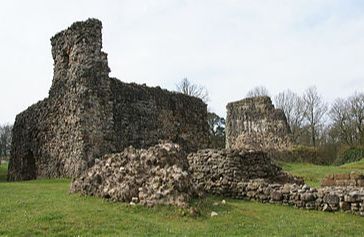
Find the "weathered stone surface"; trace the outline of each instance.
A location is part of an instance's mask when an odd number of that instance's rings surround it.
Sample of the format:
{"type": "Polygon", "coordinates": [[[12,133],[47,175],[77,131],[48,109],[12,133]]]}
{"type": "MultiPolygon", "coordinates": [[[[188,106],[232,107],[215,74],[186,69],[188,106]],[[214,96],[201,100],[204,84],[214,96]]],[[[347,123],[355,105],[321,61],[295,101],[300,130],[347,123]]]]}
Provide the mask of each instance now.
{"type": "Polygon", "coordinates": [[[301,200],[304,201],[308,202],[313,201],[317,200],[316,199],[316,197],[311,193],[303,193],[301,196],[301,200]]]}
{"type": "Polygon", "coordinates": [[[351,186],[364,187],[364,175],[360,173],[356,172],[352,172],[349,174],[332,174],[328,175],[321,180],[321,185],[322,187],[329,186],[351,186]]]}
{"type": "Polygon", "coordinates": [[[271,195],[271,200],[274,201],[281,201],[283,198],[283,194],[281,192],[277,191],[273,191],[272,193],[271,191],[270,197],[271,195]]]}
{"type": "Polygon", "coordinates": [[[175,205],[185,207],[193,196],[198,196],[200,193],[193,183],[191,176],[188,170],[188,164],[185,153],[179,145],[171,143],[164,143],[151,147],[147,150],[143,149],[136,149],[132,147],[127,148],[121,153],[110,154],[106,155],[92,167],[78,178],[74,179],[70,188],[71,192],[78,192],[84,195],[91,195],[110,199],[116,201],[153,206],[157,204],[175,205]]]}
{"type": "Polygon", "coordinates": [[[31,106],[25,111],[17,115],[13,131],[13,139],[8,177],[9,181],[32,179],[39,177],[77,177],[86,169],[94,164],[94,159],[108,153],[119,152],[130,145],[139,148],[145,148],[157,144],[160,139],[179,143],[187,150],[192,151],[205,147],[208,141],[207,106],[200,99],[164,90],[135,84],[128,84],[109,77],[109,70],[106,53],[102,52],[102,23],[94,18],[83,22],[77,22],[67,29],[55,35],[51,40],[54,63],[54,75],[48,98],[31,106]]]}
{"type": "Polygon", "coordinates": [[[340,200],[341,199],[337,196],[339,195],[333,194],[328,194],[324,196],[323,200],[324,202],[329,204],[332,205],[338,205],[340,200]]]}
{"type": "MultiPolygon", "coordinates": [[[[281,170],[281,168],[274,164],[264,151],[250,151],[223,149],[224,150],[208,149],[204,149],[197,152],[189,154],[187,158],[194,183],[208,193],[240,198],[242,190],[246,189],[255,191],[257,187],[251,186],[246,187],[240,184],[245,180],[261,178],[266,180],[269,182],[292,183],[303,183],[303,180],[289,175],[281,170]]],[[[257,185],[257,182],[251,184],[257,185]]]]}
{"type": "Polygon", "coordinates": [[[242,149],[267,150],[265,151],[287,149],[291,144],[291,140],[289,136],[290,132],[290,129],[283,111],[279,109],[275,109],[269,97],[255,97],[251,98],[246,98],[236,102],[232,102],[227,105],[226,136],[226,148],[242,149]]]}

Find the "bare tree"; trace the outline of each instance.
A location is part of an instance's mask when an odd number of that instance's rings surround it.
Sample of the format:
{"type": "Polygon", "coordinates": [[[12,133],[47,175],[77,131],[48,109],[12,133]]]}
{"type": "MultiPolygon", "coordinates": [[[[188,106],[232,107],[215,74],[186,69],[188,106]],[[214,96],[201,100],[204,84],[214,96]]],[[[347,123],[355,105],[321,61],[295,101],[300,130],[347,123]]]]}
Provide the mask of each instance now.
{"type": "Polygon", "coordinates": [[[209,99],[208,94],[208,92],[206,88],[202,86],[192,83],[186,78],[184,78],[176,85],[177,91],[183,94],[184,94],[202,99],[205,103],[207,103],[209,99]]]}
{"type": "Polygon", "coordinates": [[[356,92],[353,96],[349,98],[349,102],[351,106],[350,110],[352,117],[354,130],[355,132],[355,140],[360,144],[364,144],[364,93],[360,93],[356,92]]]}
{"type": "Polygon", "coordinates": [[[263,86],[258,86],[254,88],[249,91],[248,90],[247,97],[254,97],[265,96],[269,96],[269,91],[263,86]]]}
{"type": "Polygon", "coordinates": [[[282,109],[286,115],[287,121],[290,127],[293,140],[297,143],[302,131],[302,128],[304,119],[305,107],[303,106],[304,102],[303,102],[302,98],[295,93],[288,89],[284,91],[279,93],[274,99],[276,107],[282,109]]]}
{"type": "Polygon", "coordinates": [[[304,105],[305,107],[305,111],[304,116],[308,124],[309,129],[310,133],[310,139],[313,146],[316,146],[316,142],[317,138],[319,135],[319,131],[323,126],[323,119],[328,109],[327,104],[323,101],[322,97],[318,94],[317,89],[316,87],[309,87],[305,92],[303,96],[304,105]]]}
{"type": "Polygon", "coordinates": [[[329,112],[329,115],[332,121],[331,130],[331,132],[338,141],[350,145],[352,145],[354,141],[353,132],[353,126],[351,116],[351,106],[348,100],[343,100],[345,99],[338,98],[333,103],[329,112]]]}
{"type": "Polygon", "coordinates": [[[7,125],[0,126],[0,157],[3,156],[8,156],[10,152],[11,141],[12,137],[12,125],[7,125]]]}
{"type": "Polygon", "coordinates": [[[347,99],[336,99],[331,107],[329,115],[332,121],[331,131],[336,137],[338,142],[350,145],[357,145],[364,144],[364,93],[356,93],[347,99]]]}

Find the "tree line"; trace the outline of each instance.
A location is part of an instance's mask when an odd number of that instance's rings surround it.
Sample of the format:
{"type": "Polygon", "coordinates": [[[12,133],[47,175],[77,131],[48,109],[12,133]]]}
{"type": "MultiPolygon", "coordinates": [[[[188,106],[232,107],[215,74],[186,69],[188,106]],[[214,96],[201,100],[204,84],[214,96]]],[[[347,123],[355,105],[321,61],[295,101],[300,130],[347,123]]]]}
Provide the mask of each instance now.
{"type": "MultiPolygon", "coordinates": [[[[282,109],[286,115],[287,121],[290,127],[292,140],[295,145],[314,149],[318,154],[316,159],[322,159],[321,163],[334,162],[338,156],[349,156],[343,157],[341,162],[352,161],[359,157],[364,157],[364,92],[355,92],[350,96],[346,98],[338,98],[331,104],[327,103],[314,85],[308,88],[300,95],[288,89],[283,91],[272,97],[268,90],[263,86],[259,86],[248,91],[245,97],[267,96],[271,97],[276,108],[282,109]]],[[[221,117],[212,111],[208,111],[208,122],[210,130],[210,146],[216,148],[220,148],[224,147],[225,141],[225,119],[221,117]]],[[[206,103],[208,102],[208,93],[205,87],[193,83],[185,78],[177,84],[177,91],[182,93],[200,98],[206,103]]]]}
{"type": "Polygon", "coordinates": [[[274,97],[274,103],[276,107],[283,110],[290,126],[293,140],[296,145],[301,145],[316,148],[318,163],[336,163],[340,164],[355,161],[364,157],[364,92],[357,91],[346,98],[337,98],[331,103],[326,102],[318,92],[316,87],[308,87],[301,96],[290,90],[286,90],[279,93],[274,97]]]}
{"type": "MultiPolygon", "coordinates": [[[[316,87],[308,87],[301,96],[288,89],[277,94],[273,99],[275,106],[283,110],[290,126],[293,139],[296,144],[308,145],[314,147],[329,143],[342,144],[350,146],[364,146],[364,92],[356,92],[347,98],[338,98],[331,104],[327,103],[318,92],[316,87]]],[[[258,87],[248,92],[247,96],[269,96],[268,90],[263,87],[258,87]]]]}

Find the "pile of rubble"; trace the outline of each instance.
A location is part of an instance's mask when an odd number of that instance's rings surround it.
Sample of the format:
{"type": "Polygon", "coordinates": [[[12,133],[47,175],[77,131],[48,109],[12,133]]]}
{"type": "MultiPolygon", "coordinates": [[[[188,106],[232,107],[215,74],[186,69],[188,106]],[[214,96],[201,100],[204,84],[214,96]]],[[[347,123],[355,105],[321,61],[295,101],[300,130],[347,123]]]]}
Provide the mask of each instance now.
{"type": "Polygon", "coordinates": [[[125,148],[124,152],[106,155],[100,160],[96,161],[95,165],[78,178],[74,179],[71,185],[71,192],[78,192],[84,195],[91,195],[110,199],[114,201],[137,203],[148,206],[152,206],[158,204],[174,205],[183,207],[188,205],[191,197],[200,195],[193,183],[188,170],[188,164],[185,153],[182,150],[179,145],[171,143],[163,143],[146,149],[134,149],[133,147],[125,148]]]}

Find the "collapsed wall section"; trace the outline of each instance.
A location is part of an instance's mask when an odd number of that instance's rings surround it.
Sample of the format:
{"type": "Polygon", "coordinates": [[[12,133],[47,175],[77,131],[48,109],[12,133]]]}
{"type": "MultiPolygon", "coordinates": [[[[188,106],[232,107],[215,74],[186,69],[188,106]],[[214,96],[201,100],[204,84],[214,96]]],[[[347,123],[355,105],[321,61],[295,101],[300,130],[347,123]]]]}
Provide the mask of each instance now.
{"type": "Polygon", "coordinates": [[[226,149],[222,150],[210,149],[204,149],[197,152],[189,154],[187,158],[190,167],[189,169],[193,178],[193,182],[201,189],[208,193],[227,196],[235,198],[242,198],[243,188],[242,183],[252,179],[262,178],[268,182],[289,183],[303,183],[303,180],[292,176],[282,171],[280,167],[274,164],[266,153],[262,151],[254,151],[234,150],[226,149]]]}

